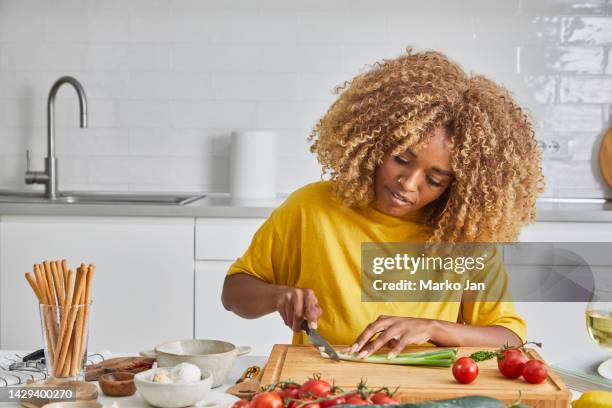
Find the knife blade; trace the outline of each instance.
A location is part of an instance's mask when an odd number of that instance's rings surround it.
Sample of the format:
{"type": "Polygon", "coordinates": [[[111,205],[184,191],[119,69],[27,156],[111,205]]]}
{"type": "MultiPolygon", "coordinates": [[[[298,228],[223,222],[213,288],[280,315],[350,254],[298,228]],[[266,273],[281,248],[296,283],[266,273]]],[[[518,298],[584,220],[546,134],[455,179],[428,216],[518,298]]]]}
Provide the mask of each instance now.
{"type": "Polygon", "coordinates": [[[337,361],[341,361],[337,353],[332,347],[315,329],[309,328],[307,321],[303,321],[301,326],[302,330],[306,332],[312,345],[318,350],[323,347],[323,350],[331,359],[337,361]]]}

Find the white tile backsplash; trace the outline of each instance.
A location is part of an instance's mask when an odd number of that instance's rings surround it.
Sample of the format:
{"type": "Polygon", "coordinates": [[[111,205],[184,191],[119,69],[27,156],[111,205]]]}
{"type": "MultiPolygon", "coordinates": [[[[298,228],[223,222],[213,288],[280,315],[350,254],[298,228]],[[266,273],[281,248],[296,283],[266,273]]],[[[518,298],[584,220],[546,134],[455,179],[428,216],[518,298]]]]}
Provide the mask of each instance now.
{"type": "MultiPolygon", "coordinates": [[[[296,101],[299,97],[299,79],[298,74],[291,74],[279,73],[275,74],[267,73],[219,73],[212,76],[212,97],[217,100],[256,101],[268,101],[272,100],[289,101],[296,101]]],[[[210,93],[202,95],[211,97],[210,93]]]]}
{"type": "Polygon", "coordinates": [[[253,102],[227,101],[177,101],[172,104],[172,123],[178,127],[227,128],[225,129],[248,128],[255,128],[257,125],[257,104],[253,102]]]}
{"type": "Polygon", "coordinates": [[[561,15],[601,15],[606,13],[607,4],[607,0],[524,0],[520,0],[520,14],[525,15],[540,15],[544,14],[561,15]]]}
{"type": "Polygon", "coordinates": [[[145,156],[162,157],[166,156],[183,157],[196,157],[204,160],[213,156],[213,152],[214,134],[205,130],[197,129],[155,128],[134,128],[130,130],[129,141],[129,149],[130,155],[137,156],[145,156]]]}
{"type": "Polygon", "coordinates": [[[560,103],[588,103],[599,104],[612,103],[612,76],[607,77],[571,77],[561,78],[559,92],[560,103]]]}
{"type": "Polygon", "coordinates": [[[561,18],[557,17],[512,17],[504,16],[491,18],[490,15],[473,19],[473,39],[480,43],[500,45],[523,45],[527,44],[538,45],[553,45],[560,43],[560,36],[561,18]]]}
{"type": "Polygon", "coordinates": [[[595,45],[602,44],[608,44],[612,43],[612,20],[608,17],[573,17],[569,18],[564,18],[562,22],[562,40],[566,43],[575,43],[595,45]]]}
{"type": "MultiPolygon", "coordinates": [[[[41,16],[32,15],[27,19],[14,19],[11,14],[5,14],[4,12],[0,14],[0,42],[40,42],[44,41],[45,35],[45,18],[41,16]]],[[[2,10],[2,6],[0,4],[0,10],[2,10]]]]}
{"type": "Polygon", "coordinates": [[[601,116],[601,106],[597,105],[588,105],[569,104],[565,105],[550,105],[546,107],[546,115],[539,123],[540,128],[552,131],[567,131],[586,132],[591,131],[595,132],[603,130],[603,125],[600,120],[601,116]]]}
{"type": "Polygon", "coordinates": [[[407,0],[314,0],[305,2],[296,0],[0,0],[0,188],[41,189],[23,184],[26,148],[32,150],[33,167],[41,169],[46,150],[46,96],[53,82],[62,75],[72,75],[81,80],[89,100],[89,129],[78,129],[78,98],[69,86],[59,92],[56,105],[57,154],[60,161],[60,187],[64,189],[158,191],[229,190],[229,134],[236,129],[273,129],[279,133],[278,192],[286,193],[319,177],[319,165],[308,149],[307,135],[335,98],[333,89],[380,59],[396,56],[408,45],[420,49],[438,49],[458,61],[468,71],[485,74],[508,87],[531,114],[538,139],[560,141],[570,147],[570,155],[560,160],[545,154],[548,196],[612,196],[597,174],[597,146],[612,113],[612,1],[598,0],[407,0]]]}
{"type": "Polygon", "coordinates": [[[608,57],[606,62],[605,63],[605,74],[610,75],[612,75],[612,53],[608,48],[608,57]]]}
{"type": "Polygon", "coordinates": [[[529,47],[520,47],[519,66],[519,72],[523,74],[567,73],[579,75],[584,74],[599,74],[603,72],[604,51],[603,47],[586,47],[571,46],[549,47],[529,47]]]}
{"type": "Polygon", "coordinates": [[[172,44],[172,69],[177,75],[181,75],[180,71],[191,71],[208,73],[217,72],[221,73],[230,72],[241,72],[243,73],[252,72],[257,69],[259,56],[259,49],[251,46],[241,45],[233,46],[183,43],[179,44],[172,44]]]}
{"type": "Polygon", "coordinates": [[[127,16],[115,16],[96,15],[92,16],[87,16],[77,19],[70,16],[50,16],[46,18],[44,26],[45,28],[45,40],[48,42],[59,42],[63,43],[68,42],[124,42],[128,40],[128,20],[127,16]]]}

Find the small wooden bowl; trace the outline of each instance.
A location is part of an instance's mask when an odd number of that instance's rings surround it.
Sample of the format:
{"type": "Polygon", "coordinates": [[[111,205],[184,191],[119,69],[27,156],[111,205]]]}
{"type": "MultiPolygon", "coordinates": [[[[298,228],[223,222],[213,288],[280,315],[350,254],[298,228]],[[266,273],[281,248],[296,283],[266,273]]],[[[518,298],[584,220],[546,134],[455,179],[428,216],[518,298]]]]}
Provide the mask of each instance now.
{"type": "Polygon", "coordinates": [[[125,396],[129,396],[134,394],[136,390],[134,382],[134,374],[129,372],[114,372],[102,375],[99,379],[99,384],[102,391],[105,395],[114,397],[125,396]]]}

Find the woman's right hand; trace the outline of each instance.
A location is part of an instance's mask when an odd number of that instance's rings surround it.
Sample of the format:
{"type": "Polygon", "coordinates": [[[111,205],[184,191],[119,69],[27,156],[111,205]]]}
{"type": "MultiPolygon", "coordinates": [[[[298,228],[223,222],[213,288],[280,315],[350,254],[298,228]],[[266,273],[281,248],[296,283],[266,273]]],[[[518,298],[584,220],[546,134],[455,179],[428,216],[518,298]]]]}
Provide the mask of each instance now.
{"type": "Polygon", "coordinates": [[[286,325],[290,327],[295,332],[301,331],[301,323],[306,320],[310,328],[316,329],[318,320],[322,313],[322,310],[314,293],[311,289],[304,289],[298,288],[286,287],[281,290],[277,296],[276,308],[282,317],[286,325]]]}

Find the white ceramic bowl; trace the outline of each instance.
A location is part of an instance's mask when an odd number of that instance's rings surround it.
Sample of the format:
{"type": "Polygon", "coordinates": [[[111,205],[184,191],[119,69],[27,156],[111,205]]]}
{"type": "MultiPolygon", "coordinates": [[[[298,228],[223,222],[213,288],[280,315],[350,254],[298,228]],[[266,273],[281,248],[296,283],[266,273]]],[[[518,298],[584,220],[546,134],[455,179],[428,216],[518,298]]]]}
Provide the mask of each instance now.
{"type": "Polygon", "coordinates": [[[251,348],[246,346],[242,347],[237,347],[233,344],[228,342],[218,340],[198,339],[189,339],[168,342],[158,345],[154,350],[144,351],[139,353],[145,357],[156,358],[158,367],[171,367],[179,364],[183,362],[188,362],[196,365],[203,371],[208,371],[212,372],[213,378],[213,388],[222,385],[228,376],[233,366],[237,356],[249,353],[251,348]]]}
{"type": "Polygon", "coordinates": [[[134,376],[134,380],[137,391],[147,403],[156,407],[165,408],[179,408],[193,405],[205,398],[211,389],[212,381],[212,375],[210,371],[201,370],[202,376],[200,381],[191,383],[156,383],[152,381],[153,376],[160,370],[168,371],[168,368],[156,368],[138,373],[134,376]]]}

